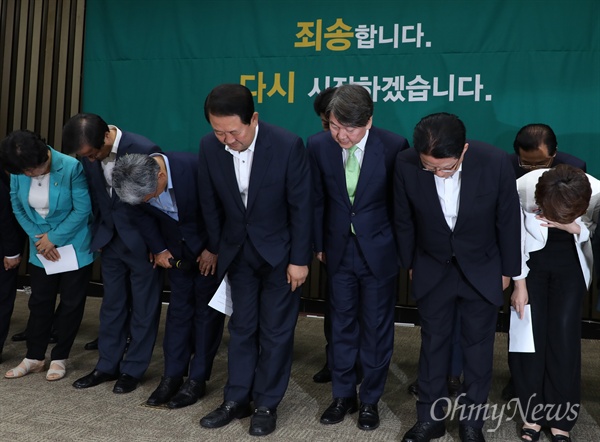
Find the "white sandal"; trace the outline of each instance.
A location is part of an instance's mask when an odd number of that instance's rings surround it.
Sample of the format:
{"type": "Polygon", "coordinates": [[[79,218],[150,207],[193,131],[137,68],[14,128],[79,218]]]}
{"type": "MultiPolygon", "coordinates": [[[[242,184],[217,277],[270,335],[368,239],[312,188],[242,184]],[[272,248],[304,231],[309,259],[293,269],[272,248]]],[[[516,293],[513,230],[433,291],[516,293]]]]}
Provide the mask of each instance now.
{"type": "Polygon", "coordinates": [[[41,360],[41,361],[33,359],[24,358],[22,362],[18,366],[11,369],[5,374],[5,378],[9,379],[13,379],[22,377],[30,373],[36,373],[40,372],[44,370],[45,360],[41,360]]]}
{"type": "Polygon", "coordinates": [[[65,377],[66,371],[66,360],[52,360],[48,371],[46,377],[47,381],[56,381],[61,379],[65,377]]]}

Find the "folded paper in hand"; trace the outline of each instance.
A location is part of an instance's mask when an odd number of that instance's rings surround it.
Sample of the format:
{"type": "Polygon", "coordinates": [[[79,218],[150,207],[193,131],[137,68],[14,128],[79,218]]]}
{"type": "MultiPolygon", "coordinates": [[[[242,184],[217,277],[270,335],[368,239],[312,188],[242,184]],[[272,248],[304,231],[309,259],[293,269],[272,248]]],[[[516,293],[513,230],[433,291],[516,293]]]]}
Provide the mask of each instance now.
{"type": "Polygon", "coordinates": [[[62,273],[79,269],[77,258],[73,245],[70,244],[56,249],[60,255],[60,259],[57,261],[50,261],[40,254],[36,254],[36,255],[43,265],[47,275],[62,273]]]}
{"type": "Polygon", "coordinates": [[[210,301],[208,305],[214,309],[219,311],[230,317],[232,313],[231,289],[227,275],[226,274],[221,283],[210,301]]]}
{"type": "Polygon", "coordinates": [[[533,335],[532,321],[531,306],[528,304],[524,306],[523,318],[520,318],[515,309],[511,306],[509,337],[509,352],[531,353],[535,353],[535,349],[533,335]]]}

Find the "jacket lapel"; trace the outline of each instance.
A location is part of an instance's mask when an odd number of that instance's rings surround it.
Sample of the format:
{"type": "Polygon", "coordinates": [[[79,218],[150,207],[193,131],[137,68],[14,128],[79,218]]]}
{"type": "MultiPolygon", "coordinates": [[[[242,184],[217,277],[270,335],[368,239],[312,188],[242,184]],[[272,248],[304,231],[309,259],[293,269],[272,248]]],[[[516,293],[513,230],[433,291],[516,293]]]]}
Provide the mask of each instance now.
{"type": "Polygon", "coordinates": [[[454,230],[458,230],[468,217],[468,213],[470,213],[478,190],[481,172],[481,168],[474,157],[466,152],[463,160],[460,190],[459,210],[456,224],[454,230]]]}
{"type": "Polygon", "coordinates": [[[379,139],[371,132],[367,140],[367,143],[363,155],[363,159],[356,190],[354,202],[354,205],[357,205],[361,197],[367,189],[371,177],[375,170],[383,150],[383,145],[379,139]]]}
{"type": "Polygon", "coordinates": [[[49,211],[47,217],[51,217],[54,213],[57,208],[58,203],[59,189],[63,187],[63,181],[65,177],[63,170],[63,164],[62,160],[58,158],[55,151],[52,151],[51,169],[49,185],[49,211]]]}
{"type": "Polygon", "coordinates": [[[441,223],[445,229],[450,230],[445,218],[441,205],[435,182],[434,174],[430,172],[421,169],[421,165],[418,165],[419,170],[417,172],[418,185],[423,195],[423,201],[435,201],[432,210],[433,215],[438,219],[437,223],[441,223]]]}
{"type": "Polygon", "coordinates": [[[272,157],[271,146],[267,137],[261,136],[265,134],[264,130],[259,132],[254,152],[251,169],[248,193],[247,210],[250,211],[258,193],[262,182],[266,173],[267,173],[272,157]]]}
{"type": "Polygon", "coordinates": [[[246,210],[243,203],[240,193],[235,172],[233,157],[222,145],[215,154],[222,157],[217,163],[220,168],[224,180],[232,195],[232,199],[238,208],[243,211],[246,210]]]}
{"type": "MultiPolygon", "coordinates": [[[[332,139],[328,145],[324,146],[326,150],[326,156],[330,164],[334,180],[339,187],[340,194],[344,196],[343,200],[350,208],[350,202],[347,189],[346,182],[343,159],[342,148],[332,139]]],[[[360,176],[359,181],[360,183],[360,176]]]]}

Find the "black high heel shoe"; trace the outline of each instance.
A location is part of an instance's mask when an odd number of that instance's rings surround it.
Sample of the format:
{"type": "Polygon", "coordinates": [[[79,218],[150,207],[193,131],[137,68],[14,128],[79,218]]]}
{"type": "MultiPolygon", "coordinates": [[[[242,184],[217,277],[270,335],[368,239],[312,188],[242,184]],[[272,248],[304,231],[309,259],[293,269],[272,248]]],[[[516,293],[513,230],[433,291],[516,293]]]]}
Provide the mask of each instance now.
{"type": "Polygon", "coordinates": [[[552,442],[571,442],[571,440],[570,436],[566,435],[558,434],[551,434],[551,438],[552,442]]]}
{"type": "Polygon", "coordinates": [[[521,438],[522,441],[527,442],[535,442],[539,441],[541,433],[541,428],[537,432],[535,429],[531,428],[527,428],[523,427],[520,432],[521,438]],[[531,439],[526,439],[525,437],[529,437],[531,439]]]}

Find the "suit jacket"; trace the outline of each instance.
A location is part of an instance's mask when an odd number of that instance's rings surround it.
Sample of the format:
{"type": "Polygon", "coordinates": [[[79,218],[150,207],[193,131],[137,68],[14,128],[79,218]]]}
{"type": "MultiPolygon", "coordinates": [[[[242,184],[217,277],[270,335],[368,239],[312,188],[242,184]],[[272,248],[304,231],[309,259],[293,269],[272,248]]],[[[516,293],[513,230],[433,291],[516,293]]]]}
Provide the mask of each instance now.
{"type": "Polygon", "coordinates": [[[163,154],[168,158],[169,166],[169,172],[172,182],[178,213],[178,221],[174,219],[159,209],[147,203],[139,204],[138,224],[144,238],[151,252],[156,254],[168,249],[174,257],[180,259],[184,257],[183,248],[187,247],[190,253],[197,257],[208,246],[208,237],[202,215],[198,193],[198,156],[191,153],[168,152],[163,154]]]}
{"type": "Polygon", "coordinates": [[[432,173],[423,170],[416,150],[410,149],[400,153],[397,158],[395,178],[395,195],[396,227],[402,267],[413,269],[412,289],[414,298],[418,299],[429,293],[440,281],[445,272],[445,267],[454,257],[468,281],[488,300],[497,305],[503,304],[502,276],[517,276],[520,272],[520,212],[514,172],[506,153],[488,144],[476,141],[469,141],[469,148],[465,155],[462,166],[459,212],[454,230],[450,229],[443,215],[432,173]]]}
{"type": "MultiPolygon", "coordinates": [[[[551,167],[561,164],[566,164],[582,169],[585,173],[586,169],[586,162],[572,155],[559,151],[557,151],[554,159],[551,165],[551,167]]],[[[518,165],[518,155],[514,153],[509,155],[511,163],[513,167],[517,179],[529,172],[518,165]]]]}
{"type": "Polygon", "coordinates": [[[218,253],[218,274],[222,276],[248,237],[258,252],[270,265],[275,266],[285,260],[294,265],[308,265],[312,260],[311,237],[312,199],[310,169],[305,147],[300,137],[284,129],[264,122],[260,122],[255,148],[248,192],[247,208],[243,203],[238,187],[232,156],[211,132],[200,141],[199,162],[199,184],[200,200],[209,238],[209,252],[218,253]]]}
{"type": "Polygon", "coordinates": [[[311,160],[314,195],[314,247],[316,252],[325,251],[328,271],[332,274],[336,272],[342,259],[349,237],[352,223],[361,249],[373,274],[380,279],[397,273],[399,268],[393,224],[393,173],[396,157],[399,152],[408,148],[409,144],[405,138],[383,129],[372,127],[369,131],[353,204],[349,201],[342,157],[342,149],[329,132],[321,132],[310,137],[307,142],[307,149],[311,160]]]}
{"type": "Polygon", "coordinates": [[[32,179],[24,175],[11,175],[11,200],[16,219],[29,237],[30,247],[29,262],[39,267],[43,267],[41,261],[37,258],[35,244],[39,240],[34,235],[48,233],[48,239],[58,247],[72,244],[75,250],[79,266],[83,267],[93,262],[94,256],[90,249],[91,235],[92,211],[88,188],[82,166],[77,160],[50,148],[52,154],[50,175],[49,198],[49,213],[44,219],[28,204],[29,194],[32,179]]]}
{"type": "MultiPolygon", "coordinates": [[[[545,248],[548,237],[548,228],[541,225],[541,221],[535,218],[538,206],[535,201],[535,188],[540,176],[549,169],[535,169],[517,180],[517,187],[521,204],[522,216],[521,241],[522,259],[521,275],[513,279],[522,279],[528,276],[529,270],[527,263],[531,253],[545,248]]],[[[587,287],[589,288],[591,281],[591,274],[593,266],[593,260],[592,245],[590,239],[590,233],[595,231],[600,211],[600,181],[587,174],[592,190],[592,194],[587,212],[575,221],[581,226],[581,234],[573,235],[579,260],[587,287]]]]}
{"type": "MultiPolygon", "coordinates": [[[[112,197],[107,191],[107,185],[100,161],[92,162],[83,157],[82,161],[88,180],[94,211],[93,238],[91,247],[94,251],[100,249],[109,243],[116,231],[121,239],[130,250],[137,251],[146,249],[144,241],[141,235],[132,219],[131,207],[121,201],[116,192],[112,192],[112,197]]],[[[143,136],[128,132],[122,131],[122,136],[118,147],[116,159],[128,153],[149,154],[162,151],[158,146],[143,136]]]]}
{"type": "MultiPolygon", "coordinates": [[[[18,223],[14,215],[11,204],[10,195],[10,190],[9,177],[0,179],[0,260],[7,256],[15,256],[23,253],[25,236],[21,227],[18,223]]],[[[6,175],[3,170],[0,170],[0,174],[6,175]]]]}

